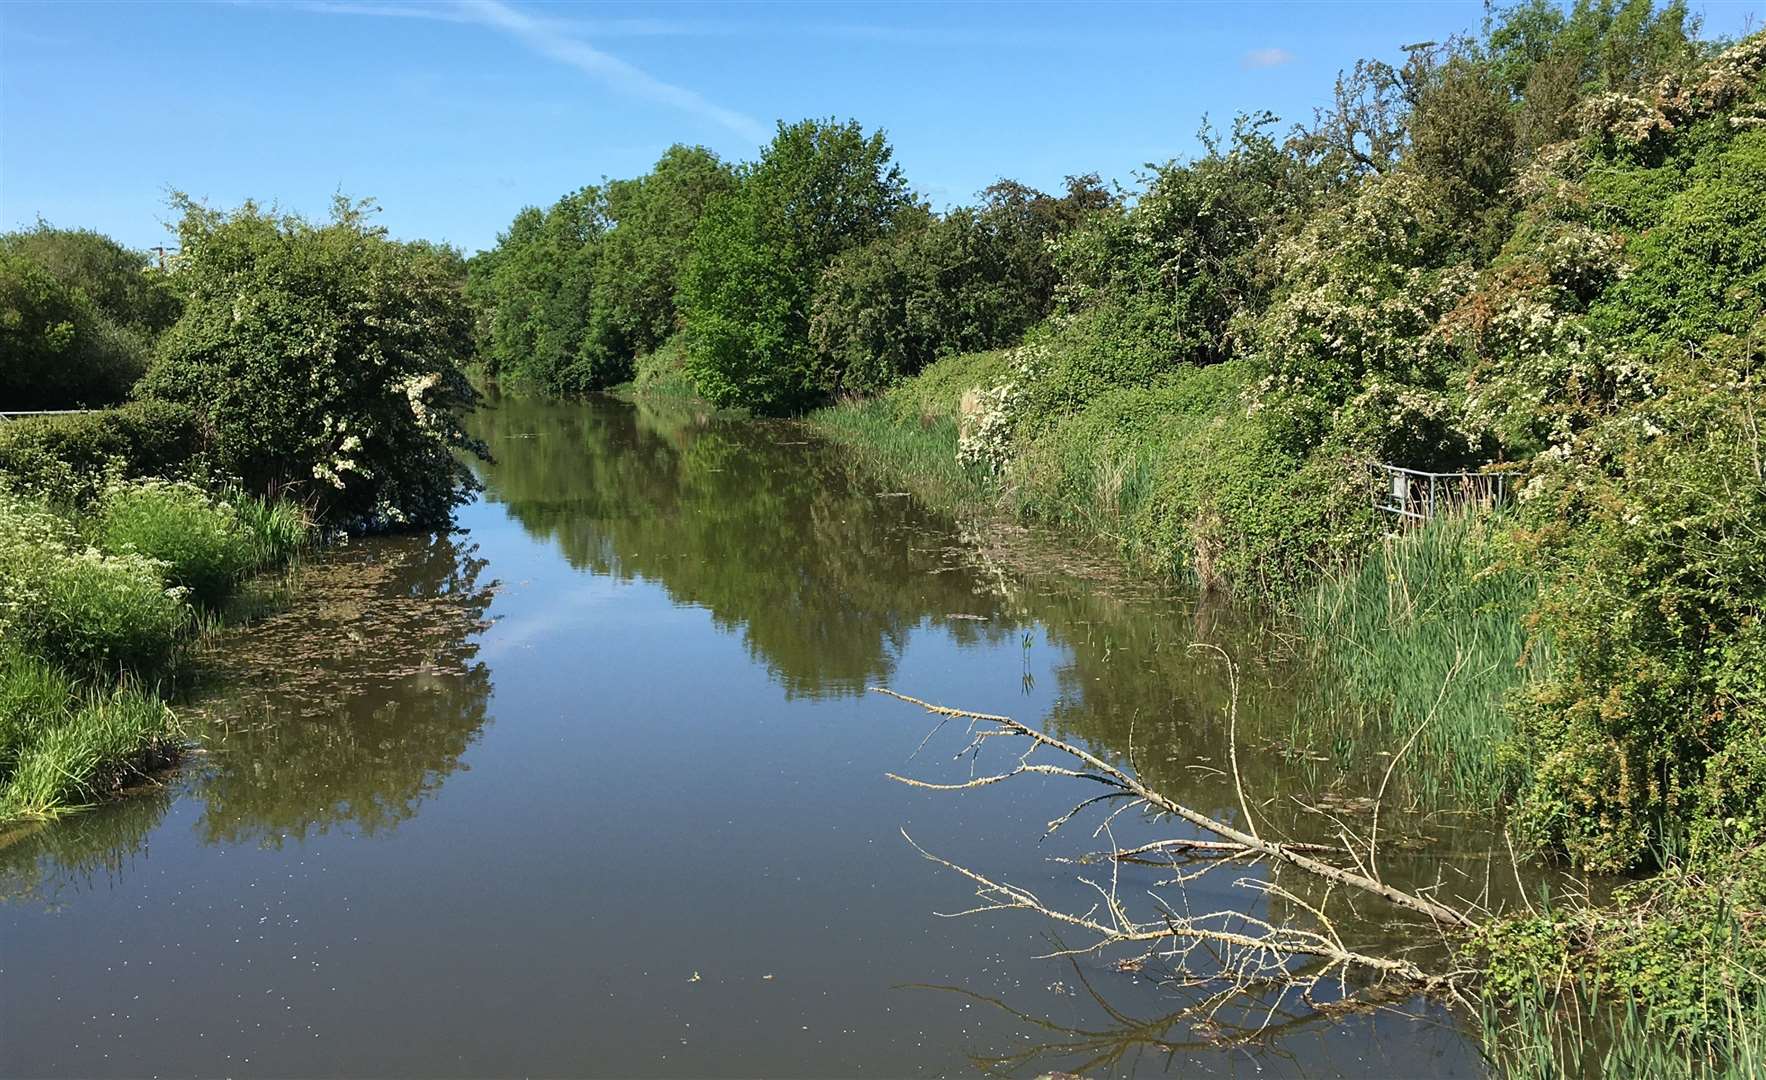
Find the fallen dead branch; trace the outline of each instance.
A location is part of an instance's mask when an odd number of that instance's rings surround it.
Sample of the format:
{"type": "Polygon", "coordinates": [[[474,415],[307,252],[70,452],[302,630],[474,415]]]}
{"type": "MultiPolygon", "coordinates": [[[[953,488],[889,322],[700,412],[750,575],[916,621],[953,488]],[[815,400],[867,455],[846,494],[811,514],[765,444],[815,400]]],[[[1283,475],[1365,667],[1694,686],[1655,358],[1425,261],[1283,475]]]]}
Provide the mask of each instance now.
{"type": "Polygon", "coordinates": [[[1010,770],[953,784],[937,784],[889,773],[890,778],[911,786],[932,790],[957,791],[978,788],[1028,774],[1054,775],[1097,783],[1111,790],[1085,801],[1049,826],[1051,833],[1088,805],[1108,800],[1125,800],[1128,807],[1141,806],[1176,817],[1220,838],[1238,850],[1292,865],[1327,881],[1376,896],[1401,909],[1419,914],[1446,928],[1471,928],[1477,924],[1468,915],[1439,901],[1391,886],[1367,874],[1332,864],[1312,856],[1317,846],[1289,844],[1265,839],[1183,805],[1141,784],[1135,777],[1082,748],[1041,732],[1009,717],[940,706],[883,688],[874,691],[917,706],[938,717],[968,720],[971,725],[973,749],[990,739],[1004,737],[1023,739],[1032,744],[1010,770]],[[1050,749],[1082,764],[1083,769],[1029,760],[1038,748],[1050,749]]]}
{"type": "MultiPolygon", "coordinates": [[[[1110,850],[1078,861],[1108,863],[1109,881],[1078,880],[1097,896],[1088,910],[1067,909],[1044,900],[1028,889],[994,878],[931,853],[902,833],[921,855],[972,882],[980,904],[947,918],[1010,910],[1029,910],[1052,922],[1088,932],[1091,944],[1050,955],[1077,956],[1121,945],[1140,952],[1127,962],[1135,965],[1155,957],[1175,968],[1189,985],[1210,987],[1209,1008],[1222,1008],[1248,994],[1273,995],[1276,1003],[1295,990],[1311,1005],[1320,982],[1331,978],[1347,996],[1352,972],[1358,983],[1444,993],[1465,1002],[1458,971],[1429,971],[1410,959],[1379,955],[1347,944],[1326,911],[1334,891],[1368,896],[1429,921],[1442,937],[1477,925],[1469,914],[1430,897],[1388,885],[1365,867],[1353,846],[1287,843],[1202,813],[1142,784],[1136,775],[1078,746],[1004,716],[945,707],[882,688],[875,691],[921,708],[940,719],[921,747],[952,719],[967,722],[969,741],[960,755],[975,755],[997,738],[1026,745],[1009,769],[953,783],[937,783],[890,773],[892,780],[932,791],[968,791],[1028,775],[1067,777],[1103,788],[1046,825],[1045,838],[1092,806],[1109,808],[1097,834],[1109,837],[1110,850]],[[1263,897],[1267,903],[1194,913],[1183,890],[1156,892],[1160,886],[1180,886],[1221,867],[1246,869],[1260,863],[1294,868],[1324,883],[1323,896],[1308,899],[1281,885],[1279,874],[1238,877],[1233,884],[1263,897]],[[1116,844],[1110,822],[1134,810],[1183,820],[1212,838],[1171,838],[1130,846],[1116,844]],[[1141,914],[1132,914],[1120,891],[1118,870],[1125,863],[1167,866],[1178,872],[1135,900],[1141,914]],[[1267,913],[1280,907],[1294,914],[1290,919],[1267,913]],[[1328,861],[1333,856],[1354,862],[1355,868],[1328,861]],[[1203,866],[1185,871],[1180,858],[1203,866]]],[[[1238,779],[1236,747],[1231,747],[1234,787],[1249,822],[1249,802],[1238,779]]]]}

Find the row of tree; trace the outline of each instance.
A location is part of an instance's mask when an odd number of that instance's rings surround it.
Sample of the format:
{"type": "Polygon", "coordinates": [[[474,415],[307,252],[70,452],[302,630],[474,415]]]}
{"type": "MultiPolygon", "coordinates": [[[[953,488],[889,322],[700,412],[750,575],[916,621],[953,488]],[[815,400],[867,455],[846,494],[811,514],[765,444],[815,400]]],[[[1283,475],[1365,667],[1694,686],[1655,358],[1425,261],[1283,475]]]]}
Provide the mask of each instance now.
{"type": "Polygon", "coordinates": [[[1091,213],[1117,203],[1095,176],[1074,177],[1058,198],[1007,180],[987,189],[978,205],[936,214],[912,194],[882,133],[867,133],[855,122],[805,121],[783,125],[757,161],[731,167],[703,148],[674,146],[643,177],[583,188],[545,209],[524,209],[494,247],[470,260],[468,293],[476,305],[479,358],[492,374],[529,378],[560,392],[597,389],[631,378],[635,362],[687,327],[688,368],[700,392],[715,402],[774,412],[798,410],[843,392],[879,390],[947,352],[989,348],[1015,341],[1050,312],[1058,280],[1051,243],[1091,213]]]}
{"type": "MultiPolygon", "coordinates": [[[[647,176],[583,188],[546,209],[523,209],[493,249],[471,259],[469,294],[477,307],[479,356],[492,374],[527,377],[562,392],[595,389],[629,379],[637,359],[682,332],[688,373],[700,393],[717,403],[771,412],[798,411],[844,393],[880,390],[942,355],[1014,344],[1051,317],[1090,319],[1106,383],[1188,365],[1218,362],[1258,345],[1252,328],[1280,294],[1306,288],[1316,270],[1284,252],[1352,205],[1367,182],[1402,173],[1411,187],[1394,200],[1421,211],[1393,251],[1366,252],[1374,277],[1494,257],[1512,233],[1517,170],[1541,148],[1573,135],[1584,101],[1682,69],[1705,53],[1680,2],[1656,9],[1650,0],[1579,0],[1570,10],[1535,0],[1493,15],[1482,37],[1410,47],[1403,65],[1364,61],[1338,80],[1329,107],[1284,134],[1271,114],[1242,115],[1225,137],[1204,129],[1201,156],[1148,168],[1133,193],[1113,192],[1092,175],[1073,177],[1058,197],[1002,180],[969,205],[936,214],[911,190],[882,133],[831,120],[783,124],[756,160],[731,167],[703,148],[673,147],[647,176]]],[[[1358,372],[1324,372],[1346,390],[1358,372]]]]}

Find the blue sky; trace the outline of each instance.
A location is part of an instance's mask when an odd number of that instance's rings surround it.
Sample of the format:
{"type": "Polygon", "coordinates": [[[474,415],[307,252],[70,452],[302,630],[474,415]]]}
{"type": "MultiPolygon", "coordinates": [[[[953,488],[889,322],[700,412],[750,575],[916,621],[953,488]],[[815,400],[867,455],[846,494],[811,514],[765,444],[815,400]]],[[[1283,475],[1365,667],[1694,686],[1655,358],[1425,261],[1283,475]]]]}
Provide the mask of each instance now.
{"type": "MultiPolygon", "coordinates": [[[[671,142],[703,143],[730,160],[752,158],[778,118],[846,116],[887,131],[912,184],[939,206],[965,200],[1002,175],[1053,189],[1065,174],[1092,171],[1126,181],[1140,164],[1191,154],[1202,114],[1227,123],[1238,110],[1268,108],[1287,120],[1306,119],[1328,93],[1334,73],[1363,55],[1399,59],[1401,45],[1477,28],[1485,10],[1478,0],[1431,3],[954,4],[932,3],[536,3],[525,0],[450,0],[429,4],[358,0],[222,3],[0,2],[0,229],[35,221],[96,228],[138,247],[165,241],[165,190],[175,187],[224,206],[252,197],[303,213],[322,214],[334,191],[379,199],[394,235],[446,240],[471,251],[489,245],[517,210],[602,178],[641,174],[671,142]]],[[[1694,0],[1710,34],[1734,34],[1757,22],[1766,0],[1694,0]]]]}

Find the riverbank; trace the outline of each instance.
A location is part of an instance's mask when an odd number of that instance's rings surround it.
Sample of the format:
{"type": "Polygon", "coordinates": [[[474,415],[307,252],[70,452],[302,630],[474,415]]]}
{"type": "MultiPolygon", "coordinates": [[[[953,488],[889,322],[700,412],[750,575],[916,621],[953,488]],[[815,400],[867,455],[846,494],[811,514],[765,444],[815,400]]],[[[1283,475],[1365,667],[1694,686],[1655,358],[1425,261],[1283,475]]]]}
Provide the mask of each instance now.
{"type": "MultiPolygon", "coordinates": [[[[142,425],[137,408],[13,421],[0,426],[0,459],[8,463],[0,496],[0,636],[0,821],[56,816],[107,798],[136,779],[177,761],[185,732],[170,703],[196,640],[237,613],[252,578],[287,567],[311,542],[315,528],[306,513],[292,503],[255,498],[236,489],[141,474],[200,474],[192,459],[148,450],[125,436],[142,425]],[[103,470],[89,468],[86,460],[107,444],[133,451],[103,470]]],[[[152,424],[155,439],[166,440],[165,426],[152,424]]]]}
{"type": "MultiPolygon", "coordinates": [[[[1544,567],[1526,564],[1528,517],[1523,513],[1453,513],[1420,528],[1384,538],[1363,515],[1359,543],[1340,531],[1339,558],[1294,575],[1285,594],[1250,588],[1296,621],[1291,647],[1316,675],[1294,710],[1291,744],[1332,772],[1371,758],[1390,760],[1380,791],[1414,807],[1497,810],[1540,783],[1534,708],[1563,691],[1542,676],[1559,670],[1558,641],[1541,631],[1535,614],[1554,583],[1544,567]]],[[[1635,1067],[1657,1076],[1747,1075],[1762,1046],[1762,941],[1754,928],[1766,878],[1747,830],[1694,807],[1673,829],[1704,840],[1655,852],[1646,878],[1599,902],[1541,894],[1506,912],[1493,912],[1471,951],[1483,968],[1487,1053],[1509,1075],[1575,1075],[1635,1067]]],[[[1021,432],[998,468],[974,450],[987,420],[974,407],[1010,368],[1009,353],[949,358],[876,399],[843,402],[811,414],[807,423],[895,485],[953,511],[1056,524],[1079,542],[1114,549],[1141,573],[1204,583],[1198,567],[1248,564],[1212,554],[1158,506],[1162,490],[1217,490],[1204,480],[1218,464],[1197,457],[1197,432],[1218,441],[1244,407],[1231,375],[1173,381],[1157,391],[1125,393],[1073,416],[1021,432]]],[[[1307,489],[1273,484],[1261,497],[1289,502],[1266,520],[1293,520],[1307,489]]],[[[1536,844],[1525,809],[1507,822],[1508,843],[1524,851],[1536,844]]]]}

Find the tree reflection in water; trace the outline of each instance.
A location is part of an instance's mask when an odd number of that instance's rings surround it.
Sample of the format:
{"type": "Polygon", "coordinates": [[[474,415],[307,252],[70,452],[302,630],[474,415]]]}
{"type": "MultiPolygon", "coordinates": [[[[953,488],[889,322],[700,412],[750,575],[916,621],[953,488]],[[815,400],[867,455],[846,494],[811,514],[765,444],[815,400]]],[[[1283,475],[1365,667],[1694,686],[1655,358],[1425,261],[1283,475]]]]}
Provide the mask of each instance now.
{"type": "Polygon", "coordinates": [[[209,841],[253,840],[272,847],[347,823],[365,834],[387,829],[413,816],[424,799],[461,766],[460,758],[483,728],[491,685],[490,671],[475,655],[494,586],[480,580],[487,564],[455,536],[439,534],[362,542],[327,554],[303,572],[295,604],[259,623],[226,634],[204,658],[210,676],[226,689],[191,710],[208,757],[197,793],[205,805],[198,828],[209,841]]]}

